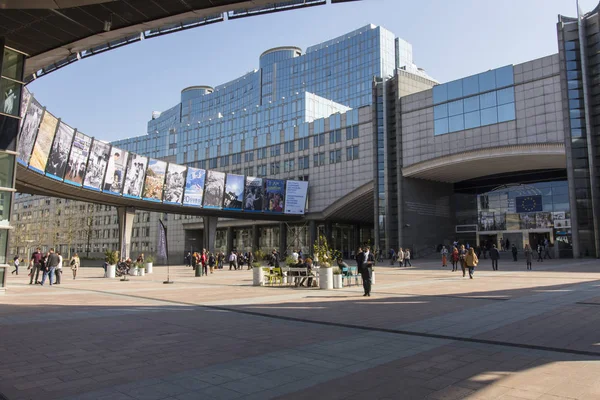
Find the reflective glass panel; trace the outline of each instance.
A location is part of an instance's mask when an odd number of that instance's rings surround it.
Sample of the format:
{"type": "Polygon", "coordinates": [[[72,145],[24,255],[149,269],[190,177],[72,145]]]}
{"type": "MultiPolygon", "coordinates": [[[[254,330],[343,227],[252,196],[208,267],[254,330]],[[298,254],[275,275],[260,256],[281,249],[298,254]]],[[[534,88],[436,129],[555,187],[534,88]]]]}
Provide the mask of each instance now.
{"type": "Polygon", "coordinates": [[[578,68],[578,63],[574,61],[567,61],[567,70],[577,70],[578,68]]]}
{"type": "Polygon", "coordinates": [[[472,96],[474,97],[467,98],[463,100],[464,104],[464,112],[470,112],[474,111],[479,110],[479,96],[472,96]]]}
{"type": "Polygon", "coordinates": [[[16,82],[3,78],[0,81],[0,111],[6,114],[18,116],[19,114],[20,99],[21,87],[22,85],[16,82]]]}
{"type": "Polygon", "coordinates": [[[490,93],[485,93],[480,95],[480,108],[483,109],[492,107],[496,106],[496,92],[488,92],[490,93]]]}
{"type": "Polygon", "coordinates": [[[463,114],[459,114],[461,115],[457,115],[450,117],[449,118],[449,132],[454,132],[464,130],[464,118],[463,114]]]}
{"type": "Polygon", "coordinates": [[[497,113],[497,108],[495,107],[491,107],[493,108],[482,109],[480,113],[481,113],[481,125],[487,125],[494,124],[498,122],[497,113]]]}
{"type": "Polygon", "coordinates": [[[502,67],[495,70],[496,87],[501,87],[513,85],[514,81],[513,66],[509,64],[509,66],[502,67]]]}
{"type": "Polygon", "coordinates": [[[498,122],[503,122],[513,120],[515,119],[515,108],[514,103],[510,103],[498,106],[498,122]]]}
{"type": "Polygon", "coordinates": [[[448,104],[448,116],[453,116],[464,113],[463,112],[463,101],[461,100],[456,100],[458,101],[453,101],[449,103],[448,104]]]}
{"type": "Polygon", "coordinates": [[[566,51],[566,60],[571,61],[577,60],[576,59],[576,52],[574,51],[566,51]]]}
{"type": "Polygon", "coordinates": [[[578,118],[576,119],[572,119],[570,120],[572,129],[573,128],[581,128],[582,126],[582,120],[578,118]]]}
{"type": "Polygon", "coordinates": [[[13,181],[14,155],[4,153],[0,153],[0,187],[6,187],[11,188],[13,181]]]}
{"type": "Polygon", "coordinates": [[[3,57],[2,66],[2,70],[1,75],[15,80],[22,81],[23,79],[22,73],[23,69],[23,65],[25,57],[23,54],[13,51],[9,49],[5,48],[3,57]]]}
{"type": "Polygon", "coordinates": [[[462,78],[463,88],[463,96],[467,96],[479,93],[479,79],[477,75],[474,76],[467,77],[463,79],[462,78]]]}
{"type": "Polygon", "coordinates": [[[572,128],[571,131],[571,136],[574,137],[581,137],[583,132],[582,129],[572,128]]]}
{"type": "Polygon", "coordinates": [[[577,90],[569,90],[568,93],[569,99],[575,99],[582,98],[580,91],[581,90],[575,89],[577,90]]]}
{"type": "Polygon", "coordinates": [[[448,91],[448,100],[459,98],[463,96],[462,87],[462,81],[460,80],[456,80],[458,81],[454,81],[447,83],[448,91]]]}
{"type": "MultiPolygon", "coordinates": [[[[0,264],[5,264],[6,262],[6,253],[8,241],[8,229],[0,229],[0,264]]],[[[4,277],[0,275],[0,285],[4,284],[3,283],[3,279],[4,277]]]]}
{"type": "Polygon", "coordinates": [[[568,41],[566,42],[565,43],[565,50],[574,50],[576,46],[576,43],[573,41],[568,41]]]}
{"type": "Polygon", "coordinates": [[[568,80],[568,89],[576,89],[580,87],[580,81],[578,80],[568,80]]]}
{"type": "Polygon", "coordinates": [[[570,110],[569,113],[571,118],[581,118],[582,116],[582,110],[570,110]]]}
{"type": "Polygon", "coordinates": [[[448,133],[448,118],[443,118],[434,121],[434,134],[437,135],[448,133]]]}
{"type": "Polygon", "coordinates": [[[567,77],[569,80],[580,79],[580,75],[579,71],[568,71],[567,73],[567,77]]]}
{"type": "Polygon", "coordinates": [[[433,103],[436,104],[447,101],[448,100],[447,85],[443,84],[441,85],[437,85],[433,87],[433,103]]]}
{"type": "Polygon", "coordinates": [[[468,129],[477,127],[481,125],[480,115],[479,111],[476,111],[467,113],[464,114],[465,124],[465,129],[468,129]]]}
{"type": "Polygon", "coordinates": [[[496,88],[495,75],[494,71],[488,71],[478,75],[479,77],[479,89],[481,92],[486,91],[492,90],[496,88]]]}
{"type": "Polygon", "coordinates": [[[438,105],[434,107],[434,119],[446,118],[448,115],[448,105],[446,104],[441,104],[443,105],[438,105]]]}
{"type": "Polygon", "coordinates": [[[501,89],[496,92],[497,96],[497,103],[500,105],[509,103],[514,102],[515,97],[514,96],[514,89],[515,88],[511,87],[509,88],[501,89]]]}
{"type": "Polygon", "coordinates": [[[583,106],[582,100],[572,99],[570,100],[569,101],[569,108],[573,109],[582,108],[583,106]]]}
{"type": "Polygon", "coordinates": [[[11,206],[12,192],[4,192],[0,191],[0,226],[9,226],[10,208],[11,206]]]}

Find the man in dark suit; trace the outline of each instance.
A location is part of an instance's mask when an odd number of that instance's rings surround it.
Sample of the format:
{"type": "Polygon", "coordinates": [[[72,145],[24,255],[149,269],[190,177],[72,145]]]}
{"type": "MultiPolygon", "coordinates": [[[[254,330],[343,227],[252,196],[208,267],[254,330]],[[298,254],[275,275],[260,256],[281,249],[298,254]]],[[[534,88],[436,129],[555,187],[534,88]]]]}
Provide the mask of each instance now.
{"type": "Polygon", "coordinates": [[[364,294],[363,296],[370,296],[371,289],[371,285],[372,267],[375,261],[374,255],[370,251],[370,247],[366,246],[363,253],[361,258],[363,261],[359,266],[363,282],[364,294]]]}

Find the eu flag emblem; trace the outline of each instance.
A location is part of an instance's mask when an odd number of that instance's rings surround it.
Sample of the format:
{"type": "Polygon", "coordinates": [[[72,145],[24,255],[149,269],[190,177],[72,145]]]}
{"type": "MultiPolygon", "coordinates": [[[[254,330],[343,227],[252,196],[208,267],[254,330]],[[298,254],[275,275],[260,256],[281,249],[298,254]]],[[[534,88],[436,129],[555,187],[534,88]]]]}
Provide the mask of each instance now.
{"type": "Polygon", "coordinates": [[[530,196],[526,196],[516,197],[515,201],[516,205],[516,212],[518,213],[539,212],[543,210],[542,203],[542,195],[532,195],[530,196]]]}

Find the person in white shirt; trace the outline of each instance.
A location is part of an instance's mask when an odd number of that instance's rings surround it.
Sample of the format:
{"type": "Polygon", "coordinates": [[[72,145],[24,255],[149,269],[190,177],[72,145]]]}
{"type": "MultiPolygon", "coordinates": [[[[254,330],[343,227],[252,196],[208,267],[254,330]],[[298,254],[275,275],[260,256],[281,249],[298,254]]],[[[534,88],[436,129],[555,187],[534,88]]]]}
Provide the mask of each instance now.
{"type": "Polygon", "coordinates": [[[236,271],[237,269],[237,265],[236,260],[237,262],[237,256],[233,250],[232,250],[230,255],[229,257],[230,269],[231,271],[233,267],[236,271]]]}
{"type": "Polygon", "coordinates": [[[404,252],[404,256],[405,266],[412,266],[410,259],[411,259],[411,254],[409,249],[407,247],[404,252]]]}
{"type": "Polygon", "coordinates": [[[292,256],[293,259],[295,264],[299,263],[298,262],[299,257],[299,253],[295,250],[294,250],[291,256],[292,256]]]}
{"type": "Polygon", "coordinates": [[[399,267],[403,267],[404,265],[404,259],[405,255],[403,249],[401,248],[399,248],[397,255],[398,259],[399,267]]]}
{"type": "Polygon", "coordinates": [[[62,271],[63,262],[63,258],[60,252],[57,252],[58,258],[59,258],[59,262],[57,266],[56,267],[55,274],[56,278],[55,284],[59,284],[61,283],[62,271]]]}

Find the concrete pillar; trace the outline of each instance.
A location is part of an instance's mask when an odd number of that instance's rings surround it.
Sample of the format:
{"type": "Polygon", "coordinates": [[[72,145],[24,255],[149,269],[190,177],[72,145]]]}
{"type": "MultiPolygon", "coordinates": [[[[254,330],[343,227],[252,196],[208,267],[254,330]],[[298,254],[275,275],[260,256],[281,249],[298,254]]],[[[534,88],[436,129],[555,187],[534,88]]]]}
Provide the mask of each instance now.
{"type": "Polygon", "coordinates": [[[287,224],[285,223],[279,223],[279,252],[283,261],[284,257],[283,256],[287,248],[287,224]]]}
{"type": "Polygon", "coordinates": [[[259,249],[260,243],[259,238],[260,240],[260,231],[257,225],[255,224],[253,225],[252,226],[252,251],[255,252],[259,249]]]}
{"type": "MultiPolygon", "coordinates": [[[[203,239],[202,248],[207,249],[207,251],[214,252],[215,248],[216,233],[218,220],[218,217],[203,217],[203,224],[204,228],[203,233],[203,239]]],[[[198,250],[201,251],[201,249],[198,250]]]]}
{"type": "Polygon", "coordinates": [[[316,221],[314,220],[310,220],[309,223],[309,254],[313,254],[313,247],[317,238],[317,230],[316,221]]]}
{"type": "Polygon", "coordinates": [[[232,227],[228,227],[227,230],[227,254],[229,254],[234,248],[233,233],[233,229],[232,227]]]}
{"type": "Polygon", "coordinates": [[[125,259],[131,257],[130,251],[131,245],[132,229],[135,216],[135,209],[131,207],[123,207],[117,207],[117,211],[119,230],[119,247],[120,257],[125,259]]]}
{"type": "Polygon", "coordinates": [[[353,225],[353,234],[354,238],[353,247],[350,251],[354,250],[356,252],[358,248],[361,244],[360,239],[360,226],[358,225],[353,225]]]}
{"type": "Polygon", "coordinates": [[[325,224],[325,236],[327,241],[330,246],[332,245],[332,222],[330,221],[326,221],[325,224]]]}

